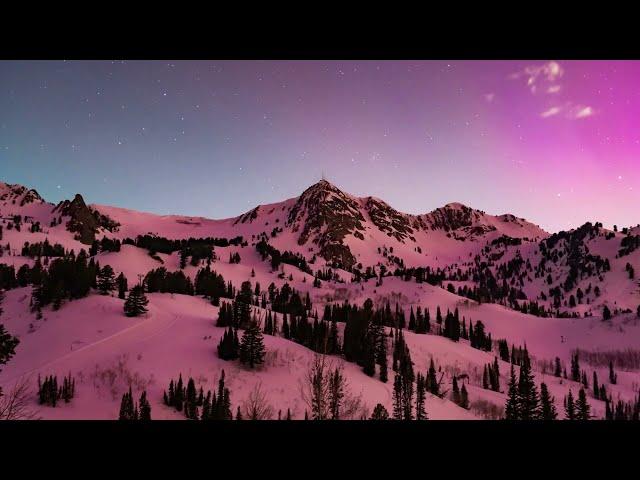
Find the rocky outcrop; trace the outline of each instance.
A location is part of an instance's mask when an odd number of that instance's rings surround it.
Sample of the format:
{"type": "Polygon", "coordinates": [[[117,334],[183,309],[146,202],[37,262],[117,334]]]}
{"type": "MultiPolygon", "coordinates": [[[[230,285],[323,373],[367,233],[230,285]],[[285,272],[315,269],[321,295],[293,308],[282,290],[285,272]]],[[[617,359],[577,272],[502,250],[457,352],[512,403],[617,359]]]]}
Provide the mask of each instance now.
{"type": "Polygon", "coordinates": [[[75,238],[82,243],[89,245],[94,241],[99,228],[103,228],[110,231],[116,230],[119,225],[107,216],[87,206],[83,198],[80,194],[76,194],[72,201],[66,200],[60,203],[54,208],[53,212],[70,218],[65,227],[71,232],[76,233],[75,238]]]}

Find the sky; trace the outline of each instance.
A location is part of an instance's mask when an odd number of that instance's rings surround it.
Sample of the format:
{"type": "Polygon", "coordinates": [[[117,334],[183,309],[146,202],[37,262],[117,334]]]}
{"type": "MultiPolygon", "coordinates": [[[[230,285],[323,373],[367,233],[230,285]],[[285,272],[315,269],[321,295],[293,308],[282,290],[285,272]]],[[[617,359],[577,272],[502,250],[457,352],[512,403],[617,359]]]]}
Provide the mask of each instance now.
{"type": "Polygon", "coordinates": [[[420,214],[454,201],[494,214],[513,213],[553,232],[579,226],[587,221],[623,226],[640,224],[640,62],[634,61],[80,61],[0,61],[0,180],[34,188],[48,201],[57,202],[81,192],[87,202],[153,212],[224,218],[238,215],[257,205],[294,197],[323,176],[354,196],[378,196],[400,211],[420,214]]]}

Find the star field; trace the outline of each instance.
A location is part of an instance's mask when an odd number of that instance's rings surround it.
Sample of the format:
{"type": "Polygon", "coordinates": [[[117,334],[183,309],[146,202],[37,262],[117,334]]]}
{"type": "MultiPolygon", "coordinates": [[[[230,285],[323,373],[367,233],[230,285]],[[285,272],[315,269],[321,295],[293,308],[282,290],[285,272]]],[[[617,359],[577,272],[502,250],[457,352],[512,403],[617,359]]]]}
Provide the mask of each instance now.
{"type": "Polygon", "coordinates": [[[0,66],[0,180],[33,186],[47,199],[55,202],[79,192],[90,202],[161,213],[176,213],[221,218],[240,214],[253,206],[293,197],[324,175],[349,193],[379,196],[401,211],[423,213],[454,200],[496,214],[510,212],[533,221],[554,232],[590,221],[602,221],[606,226],[639,224],[640,174],[640,62],[624,61],[308,61],[1,61],[0,66]]]}

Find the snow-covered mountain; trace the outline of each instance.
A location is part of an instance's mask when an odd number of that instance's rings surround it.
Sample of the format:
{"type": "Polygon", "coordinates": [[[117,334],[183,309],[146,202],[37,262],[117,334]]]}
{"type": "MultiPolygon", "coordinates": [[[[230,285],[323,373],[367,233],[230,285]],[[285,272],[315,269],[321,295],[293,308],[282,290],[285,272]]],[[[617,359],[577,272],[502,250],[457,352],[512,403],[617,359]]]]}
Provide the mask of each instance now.
{"type": "MultiPolygon", "coordinates": [[[[556,356],[567,366],[575,348],[591,353],[589,371],[604,381],[609,373],[600,360],[626,352],[633,359],[640,337],[636,308],[640,305],[640,293],[636,273],[640,268],[640,226],[612,232],[590,222],[572,231],[549,234],[536,225],[511,214],[491,215],[455,202],[421,215],[401,213],[379,198],[352,196],[324,179],[306,189],[299,197],[259,206],[237,217],[219,220],[175,215],[158,215],[111,206],[87,204],[80,194],[55,206],[27,187],[0,183],[0,280],[10,271],[21,280],[8,289],[0,322],[21,339],[14,359],[0,372],[0,384],[6,389],[24,375],[75,372],[81,375],[79,406],[72,408],[45,408],[41,414],[48,418],[114,418],[127,378],[137,375],[152,399],[154,418],[176,418],[177,413],[162,406],[163,388],[181,372],[199,378],[199,385],[211,385],[225,368],[237,402],[246,398],[257,381],[261,381],[276,407],[302,419],[305,408],[300,399],[298,383],[314,354],[310,349],[282,337],[266,335],[267,363],[258,373],[216,357],[215,348],[225,330],[214,326],[220,308],[202,297],[164,293],[150,293],[149,313],[140,319],[124,318],[121,299],[95,294],[61,303],[59,311],[46,306],[39,317],[34,312],[31,280],[21,267],[39,264],[46,269],[55,256],[39,253],[42,242],[79,253],[83,248],[99,266],[109,265],[131,285],[155,268],[181,273],[195,283],[199,271],[208,265],[236,288],[246,281],[283,290],[285,284],[311,299],[314,312],[346,301],[361,306],[370,298],[377,309],[388,302],[409,317],[418,307],[430,309],[433,323],[436,310],[457,312],[467,321],[481,321],[495,339],[505,339],[509,346],[526,345],[535,361],[534,370],[537,380],[546,382],[560,409],[569,388],[576,396],[580,383],[548,374],[556,356]],[[213,255],[184,264],[179,249],[156,250],[139,245],[135,238],[146,235],[167,240],[208,239],[213,255]],[[274,268],[258,248],[266,243],[281,253],[290,252],[295,261],[284,261],[274,268]],[[119,240],[118,249],[102,248],[103,239],[119,240]],[[607,307],[614,318],[603,322],[603,307],[607,307]],[[120,379],[109,386],[105,383],[111,374],[120,379]]],[[[497,351],[480,351],[465,340],[454,342],[440,335],[406,332],[406,339],[417,371],[424,371],[433,358],[449,389],[453,378],[462,375],[471,400],[471,410],[460,408],[447,397],[428,396],[426,408],[431,418],[486,418],[499,414],[505,400],[509,363],[500,359],[501,391],[483,389],[483,367],[493,361],[497,351]]],[[[354,392],[361,393],[370,410],[379,403],[392,410],[393,382],[383,383],[362,373],[359,366],[345,362],[345,373],[354,392]]],[[[639,373],[623,361],[617,384],[607,385],[608,391],[626,402],[636,398],[639,373]]],[[[592,411],[603,417],[605,402],[593,397],[592,411]]],[[[263,319],[273,306],[270,301],[253,309],[263,319]]]]}

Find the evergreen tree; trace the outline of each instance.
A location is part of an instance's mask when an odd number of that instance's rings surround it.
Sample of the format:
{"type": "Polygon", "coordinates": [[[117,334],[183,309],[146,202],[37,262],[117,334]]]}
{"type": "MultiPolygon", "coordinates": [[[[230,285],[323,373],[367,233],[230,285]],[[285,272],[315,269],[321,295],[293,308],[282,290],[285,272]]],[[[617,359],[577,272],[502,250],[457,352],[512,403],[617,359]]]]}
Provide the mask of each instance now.
{"type": "Polygon", "coordinates": [[[611,384],[616,384],[617,382],[617,375],[614,370],[612,360],[610,360],[609,367],[609,379],[611,384]]]}
{"type": "Polygon", "coordinates": [[[265,352],[262,333],[256,322],[252,322],[245,331],[241,341],[239,354],[241,363],[248,364],[252,369],[256,366],[262,364],[264,360],[265,352]]]}
{"type": "Polygon", "coordinates": [[[440,396],[440,392],[439,383],[436,376],[436,372],[433,357],[431,357],[425,385],[427,390],[432,394],[436,396],[440,396]]]}
{"type": "Polygon", "coordinates": [[[464,381],[460,390],[460,401],[459,405],[463,408],[468,410],[469,408],[469,403],[468,394],[464,381]]]}
{"type": "Polygon", "coordinates": [[[523,361],[520,370],[520,374],[518,384],[518,401],[519,419],[524,420],[534,420],[538,418],[539,414],[539,399],[528,355],[523,361]]]}
{"type": "Polygon", "coordinates": [[[118,276],[116,281],[118,290],[118,298],[123,299],[123,301],[126,297],[126,291],[128,290],[127,281],[127,280],[123,273],[119,273],[121,274],[118,276]]]}
{"type": "Polygon", "coordinates": [[[571,389],[569,391],[568,396],[565,397],[564,405],[565,411],[565,416],[567,420],[576,420],[576,414],[575,405],[571,389]]]}
{"type": "Polygon", "coordinates": [[[460,395],[460,391],[457,380],[457,378],[454,374],[452,382],[452,390],[451,399],[455,404],[460,405],[461,399],[460,395]]]}
{"type": "Polygon", "coordinates": [[[134,407],[132,392],[130,387],[128,392],[125,392],[122,397],[119,416],[119,420],[137,420],[136,407],[134,407]]]}
{"type": "Polygon", "coordinates": [[[561,366],[560,359],[559,357],[555,357],[555,363],[554,372],[554,376],[560,378],[562,375],[562,370],[561,366]]]}
{"type": "Polygon", "coordinates": [[[147,308],[148,300],[144,293],[142,285],[137,285],[132,288],[125,302],[124,307],[124,311],[127,317],[136,317],[142,314],[147,312],[147,308]]]}
{"type": "MultiPolygon", "coordinates": [[[[0,366],[4,365],[13,357],[15,353],[15,349],[19,343],[19,339],[13,336],[7,332],[3,324],[0,324],[0,366]]],[[[0,396],[2,391],[0,387],[0,396]]],[[[2,293],[0,291],[0,296],[2,293]]],[[[2,371],[0,368],[0,372],[2,371]]]]}
{"type": "Polygon", "coordinates": [[[235,330],[230,326],[225,331],[221,339],[217,348],[218,355],[220,359],[227,360],[236,360],[239,356],[239,343],[237,334],[237,330],[235,330]]]}
{"type": "Polygon", "coordinates": [[[374,408],[372,415],[371,414],[370,420],[388,420],[389,418],[389,414],[385,407],[382,404],[378,403],[374,408]]]}
{"type": "Polygon", "coordinates": [[[415,409],[416,413],[416,420],[426,420],[427,416],[425,408],[426,390],[426,379],[422,374],[418,373],[416,377],[416,405],[415,409]]]}
{"type": "Polygon", "coordinates": [[[116,288],[115,275],[113,270],[111,266],[106,265],[101,269],[100,269],[97,275],[97,286],[99,291],[101,295],[107,295],[116,288]]]}
{"type": "Polygon", "coordinates": [[[402,383],[402,379],[400,374],[396,373],[394,377],[393,402],[393,415],[395,420],[402,420],[403,416],[403,412],[402,383]]]}
{"type": "Polygon", "coordinates": [[[139,403],[139,420],[151,420],[151,408],[150,404],[147,399],[146,395],[146,391],[143,391],[140,398],[139,403]]]}
{"type": "Polygon", "coordinates": [[[571,380],[576,382],[580,382],[581,380],[581,372],[579,362],[579,355],[577,351],[572,357],[571,364],[571,380]]]}
{"type": "Polygon", "coordinates": [[[590,407],[587,400],[585,389],[581,388],[579,392],[578,399],[575,405],[576,412],[575,413],[575,420],[588,420],[591,418],[590,413],[590,407]]]}
{"type": "Polygon", "coordinates": [[[342,408],[345,395],[346,380],[344,376],[341,368],[336,368],[334,371],[329,373],[328,392],[328,403],[330,418],[336,420],[340,419],[341,408],[342,408]]]}
{"type": "Polygon", "coordinates": [[[540,417],[541,420],[557,420],[557,414],[555,406],[553,397],[549,393],[546,383],[541,383],[540,388],[540,400],[541,404],[540,417]]]}
{"type": "Polygon", "coordinates": [[[520,417],[519,410],[518,385],[516,379],[514,368],[512,363],[510,374],[510,379],[508,387],[508,396],[507,401],[505,407],[505,418],[508,420],[518,420],[520,417]]]}

